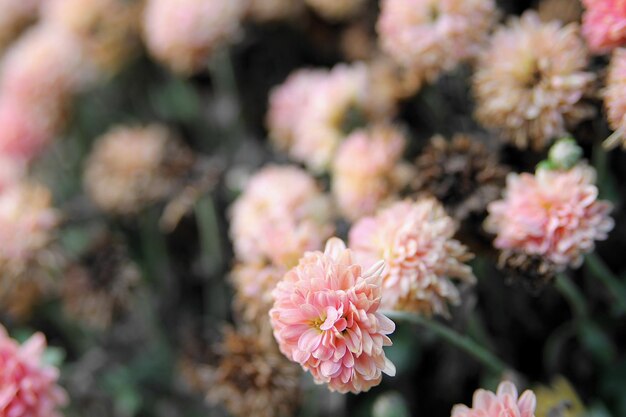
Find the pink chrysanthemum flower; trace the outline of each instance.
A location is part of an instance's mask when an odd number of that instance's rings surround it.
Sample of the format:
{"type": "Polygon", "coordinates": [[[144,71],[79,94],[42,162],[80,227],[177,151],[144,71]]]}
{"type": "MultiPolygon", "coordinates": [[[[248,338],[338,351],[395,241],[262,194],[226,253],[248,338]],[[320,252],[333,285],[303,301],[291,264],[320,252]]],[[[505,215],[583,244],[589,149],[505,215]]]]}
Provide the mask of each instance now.
{"type": "Polygon", "coordinates": [[[333,233],[330,205],[327,197],[321,192],[314,179],[304,171],[294,166],[268,166],[255,174],[246,187],[243,193],[234,204],[232,210],[231,234],[234,244],[236,256],[242,261],[249,263],[259,263],[270,262],[277,266],[293,267],[305,251],[321,249],[325,240],[333,233]]]}
{"type": "Polygon", "coordinates": [[[503,199],[492,203],[488,207],[489,215],[485,222],[485,229],[497,235],[494,244],[497,249],[519,252],[528,255],[537,255],[553,263],[557,268],[562,270],[569,266],[578,267],[582,263],[584,254],[593,251],[595,240],[604,240],[614,225],[614,221],[609,215],[611,204],[605,201],[598,201],[598,190],[595,184],[596,172],[591,166],[580,164],[567,171],[539,169],[536,174],[509,174],[503,199]]]}
{"type": "Polygon", "coordinates": [[[316,172],[322,172],[328,169],[337,148],[342,139],[355,128],[364,124],[368,121],[385,120],[393,113],[393,105],[384,95],[374,94],[370,70],[365,65],[357,64],[349,66],[341,64],[329,71],[317,70],[301,70],[288,78],[287,82],[274,90],[271,95],[268,116],[269,135],[279,148],[288,153],[293,159],[306,164],[308,168],[316,172]]]}
{"type": "Polygon", "coordinates": [[[605,147],[612,148],[620,144],[626,149],[626,49],[617,47],[614,51],[609,65],[606,88],[604,92],[604,103],[609,124],[614,132],[605,143],[605,147]]]}
{"type": "Polygon", "coordinates": [[[143,22],[145,42],[150,53],[157,59],[177,73],[190,74],[198,71],[206,64],[209,57],[219,46],[233,36],[239,28],[241,19],[245,11],[246,2],[242,0],[148,0],[145,11],[143,22]]]}
{"type": "Polygon", "coordinates": [[[355,220],[364,215],[373,214],[377,208],[385,199],[392,198],[402,185],[401,167],[398,163],[404,150],[406,140],[402,132],[393,127],[384,125],[374,127],[368,130],[357,130],[345,139],[340,145],[333,163],[332,176],[332,193],[342,214],[348,219],[355,220]]]}
{"type": "Polygon", "coordinates": [[[588,60],[587,50],[579,35],[578,24],[569,24],[563,27],[559,21],[543,23],[535,12],[526,12],[519,18],[512,18],[506,26],[501,26],[492,37],[489,48],[481,55],[473,81],[473,90],[477,102],[476,117],[484,126],[501,131],[505,138],[520,148],[531,147],[536,150],[542,150],[551,140],[565,135],[567,130],[593,114],[593,108],[581,101],[590,91],[595,75],[586,71],[588,60]]]}
{"type": "Polygon", "coordinates": [[[381,293],[381,261],[364,273],[358,264],[354,263],[350,252],[340,239],[333,238],[328,241],[324,252],[307,252],[297,266],[290,270],[274,291],[275,303],[270,315],[275,337],[283,354],[302,365],[304,369],[310,371],[317,383],[327,383],[332,391],[359,393],[379,384],[383,373],[395,376],[395,367],[385,356],[383,346],[391,346],[391,340],[386,336],[395,330],[394,323],[378,311],[381,293]]]}
{"type": "Polygon", "coordinates": [[[382,306],[386,309],[415,311],[429,315],[433,313],[448,315],[448,303],[459,303],[459,292],[451,280],[455,278],[468,283],[474,283],[475,278],[470,267],[464,263],[472,258],[466,247],[453,238],[457,230],[457,226],[453,219],[448,216],[440,203],[431,198],[424,198],[416,202],[408,201],[398,202],[381,211],[374,217],[366,217],[354,224],[349,233],[349,244],[357,260],[367,268],[381,258],[388,264],[383,274],[383,291],[382,306]]]}
{"type": "Polygon", "coordinates": [[[0,242],[4,242],[0,246],[0,267],[6,263],[14,265],[25,263],[50,242],[52,232],[58,221],[57,212],[51,207],[52,199],[49,190],[42,186],[21,182],[7,187],[0,194],[0,242]]]}
{"type": "Polygon", "coordinates": [[[461,62],[475,57],[485,42],[496,17],[496,8],[494,0],[384,0],[381,5],[381,12],[377,27],[382,49],[402,65],[410,68],[426,81],[433,81],[443,72],[451,70],[461,62]]]}
{"type": "Polygon", "coordinates": [[[45,337],[40,333],[36,333],[21,346],[14,340],[9,337],[5,329],[0,324],[0,415],[8,417],[62,417],[58,409],[67,403],[67,396],[64,390],[56,384],[60,373],[57,369],[42,363],[42,356],[46,347],[45,337]]]}
{"type": "Polygon", "coordinates": [[[527,389],[519,398],[517,389],[514,384],[508,381],[505,381],[500,383],[495,394],[492,392],[480,389],[475,392],[473,398],[472,408],[459,404],[455,405],[452,411],[452,417],[500,417],[504,416],[527,417],[535,417],[535,410],[537,403],[535,394],[531,391],[527,389]]]}
{"type": "Polygon", "coordinates": [[[305,0],[308,6],[321,16],[326,19],[333,21],[344,20],[354,16],[361,10],[365,4],[365,0],[305,0]]]}
{"type": "Polygon", "coordinates": [[[613,49],[617,47],[626,45],[626,1],[622,0],[581,0],[585,8],[582,31],[592,52],[600,54],[609,52],[613,49]]]}

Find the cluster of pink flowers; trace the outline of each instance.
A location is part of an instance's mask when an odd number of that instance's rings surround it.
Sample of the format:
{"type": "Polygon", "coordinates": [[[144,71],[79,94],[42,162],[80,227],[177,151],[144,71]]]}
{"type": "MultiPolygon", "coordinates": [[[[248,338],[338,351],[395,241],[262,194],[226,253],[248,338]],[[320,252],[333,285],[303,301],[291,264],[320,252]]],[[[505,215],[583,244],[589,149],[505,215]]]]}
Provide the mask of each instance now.
{"type": "Polygon", "coordinates": [[[377,27],[382,48],[399,63],[419,75],[422,80],[433,81],[443,72],[454,69],[458,64],[476,56],[487,39],[490,30],[496,20],[496,8],[494,0],[384,0],[381,5],[381,12],[377,27]]]}
{"type": "Polygon", "coordinates": [[[486,231],[496,234],[495,247],[502,250],[511,250],[530,255],[537,255],[551,262],[561,269],[580,266],[584,254],[593,251],[595,240],[604,240],[615,224],[609,214],[612,204],[598,200],[598,190],[595,184],[596,173],[593,168],[581,163],[569,170],[558,170],[540,169],[534,174],[509,174],[503,199],[492,203],[488,207],[489,215],[485,222],[486,231]]]}
{"type": "Polygon", "coordinates": [[[332,391],[359,393],[381,383],[382,373],[395,376],[395,368],[385,355],[383,348],[392,344],[387,335],[395,331],[394,323],[378,311],[381,294],[381,262],[364,272],[361,266],[353,261],[350,251],[340,239],[333,238],[328,241],[324,252],[308,252],[293,269],[289,271],[274,291],[275,303],[270,315],[275,337],[282,353],[311,373],[317,383],[327,383],[332,391]]]}
{"type": "Polygon", "coordinates": [[[291,267],[295,265],[304,252],[321,248],[324,242],[333,232],[329,202],[326,196],[321,192],[314,179],[304,171],[294,166],[268,166],[254,175],[232,208],[231,233],[237,258],[246,263],[264,263],[269,262],[275,265],[291,267]]]}
{"type": "Polygon", "coordinates": [[[610,127],[615,131],[604,144],[608,147],[613,147],[620,144],[626,148],[626,49],[622,48],[616,48],[612,55],[608,71],[606,88],[604,92],[604,103],[606,110],[606,114],[610,127]]]}
{"type": "Polygon", "coordinates": [[[144,39],[149,52],[158,60],[165,64],[173,71],[184,74],[190,74],[198,71],[206,65],[209,57],[223,42],[231,38],[239,28],[241,19],[246,10],[246,2],[242,0],[214,1],[195,0],[148,0],[143,19],[144,39]]]}
{"type": "Polygon", "coordinates": [[[585,10],[583,17],[583,33],[590,48],[595,53],[601,54],[609,52],[617,47],[626,45],[626,2],[622,0],[582,0],[585,10]]]}
{"type": "Polygon", "coordinates": [[[42,356],[46,347],[45,337],[39,333],[35,334],[21,346],[9,337],[5,329],[0,324],[0,415],[8,417],[62,417],[58,409],[67,403],[67,397],[65,391],[57,385],[59,372],[56,368],[42,364],[42,356]]]}
{"type": "Polygon", "coordinates": [[[270,137],[279,149],[287,152],[294,160],[305,163],[308,168],[316,172],[322,172],[328,169],[339,144],[354,128],[372,121],[385,120],[394,112],[388,97],[373,93],[371,83],[371,74],[367,66],[358,63],[351,66],[337,65],[331,71],[319,70],[301,70],[291,75],[286,82],[273,90],[270,97],[267,121],[270,137]]]}
{"type": "Polygon", "coordinates": [[[500,383],[495,394],[492,392],[481,389],[477,390],[474,394],[471,408],[461,404],[454,406],[451,417],[501,417],[505,416],[526,417],[535,417],[535,411],[537,404],[536,396],[532,391],[527,390],[518,397],[518,391],[514,384],[508,381],[505,381],[500,383]]]}
{"type": "Polygon", "coordinates": [[[367,130],[357,130],[347,137],[341,144],[334,159],[332,169],[332,192],[341,213],[350,220],[355,220],[365,215],[373,214],[384,200],[395,196],[396,191],[406,182],[402,180],[402,167],[399,163],[405,146],[406,140],[402,132],[395,127],[383,125],[373,127],[367,130]]]}
{"type": "Polygon", "coordinates": [[[454,278],[473,284],[475,278],[470,267],[464,263],[472,257],[465,246],[453,238],[457,230],[456,222],[446,214],[440,203],[433,199],[427,198],[416,202],[408,201],[398,202],[380,211],[376,216],[362,218],[353,225],[349,234],[349,245],[359,263],[368,267],[383,259],[386,265],[383,275],[382,305],[386,309],[415,311],[427,314],[433,313],[446,315],[448,311],[447,303],[459,303],[459,292],[450,279],[454,278]]]}

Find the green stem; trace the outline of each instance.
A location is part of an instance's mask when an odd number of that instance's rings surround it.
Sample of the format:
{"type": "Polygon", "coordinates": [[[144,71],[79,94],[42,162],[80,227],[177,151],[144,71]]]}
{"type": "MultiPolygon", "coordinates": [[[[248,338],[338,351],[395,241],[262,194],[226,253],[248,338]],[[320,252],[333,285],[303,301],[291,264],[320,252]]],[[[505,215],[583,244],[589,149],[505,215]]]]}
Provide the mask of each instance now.
{"type": "Polygon", "coordinates": [[[573,283],[567,275],[563,274],[558,274],[555,281],[555,287],[569,303],[573,312],[579,319],[583,319],[587,318],[589,314],[587,305],[584,297],[577,286],[573,283]]]}
{"type": "Polygon", "coordinates": [[[401,320],[417,324],[427,328],[450,344],[462,350],[480,362],[496,374],[501,375],[512,368],[506,364],[500,359],[487,349],[468,337],[459,333],[444,325],[434,320],[423,317],[419,315],[405,312],[395,311],[382,312],[391,319],[401,320]]]}
{"type": "Polygon", "coordinates": [[[609,289],[611,293],[616,299],[619,306],[622,311],[626,311],[626,287],[619,278],[614,275],[610,269],[599,256],[594,253],[589,253],[585,259],[585,266],[592,275],[601,281],[609,289]]]}

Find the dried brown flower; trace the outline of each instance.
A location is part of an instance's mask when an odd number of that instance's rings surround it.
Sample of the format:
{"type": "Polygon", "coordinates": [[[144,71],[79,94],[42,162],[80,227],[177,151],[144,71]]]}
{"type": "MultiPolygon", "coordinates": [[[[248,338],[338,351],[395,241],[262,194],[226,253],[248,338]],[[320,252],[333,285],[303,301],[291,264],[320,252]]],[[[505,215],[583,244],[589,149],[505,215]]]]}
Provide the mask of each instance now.
{"type": "Polygon", "coordinates": [[[446,211],[459,221],[463,221],[472,214],[480,214],[484,212],[488,203],[497,199],[504,184],[508,169],[500,164],[497,154],[489,150],[487,146],[479,138],[464,134],[457,134],[449,141],[439,135],[433,137],[416,161],[417,174],[413,183],[413,189],[418,193],[426,193],[434,196],[445,205],[446,211]]]}
{"type": "Polygon", "coordinates": [[[565,24],[576,22],[580,22],[583,11],[582,3],[578,0],[541,0],[538,6],[538,13],[541,20],[546,22],[554,20],[558,20],[565,24]]]}
{"type": "Polygon", "coordinates": [[[285,417],[294,415],[297,405],[300,370],[298,366],[288,361],[278,350],[273,340],[258,337],[255,333],[245,329],[235,330],[227,327],[222,343],[212,352],[218,357],[217,365],[206,364],[188,359],[183,360],[181,367],[183,378],[193,388],[199,391],[206,392],[208,401],[213,404],[222,404],[234,417],[285,417]]]}
{"type": "Polygon", "coordinates": [[[547,284],[551,283],[559,271],[558,267],[544,257],[537,255],[529,255],[522,252],[512,251],[502,251],[498,260],[498,268],[504,272],[507,279],[512,283],[519,283],[531,292],[537,292],[544,288],[547,284]]]}
{"type": "Polygon", "coordinates": [[[62,287],[62,296],[65,310],[68,315],[93,328],[105,329],[110,326],[115,316],[130,309],[132,300],[132,292],[140,278],[140,273],[136,265],[129,260],[126,248],[121,242],[106,233],[97,239],[82,257],[80,262],[69,266],[62,287]]]}

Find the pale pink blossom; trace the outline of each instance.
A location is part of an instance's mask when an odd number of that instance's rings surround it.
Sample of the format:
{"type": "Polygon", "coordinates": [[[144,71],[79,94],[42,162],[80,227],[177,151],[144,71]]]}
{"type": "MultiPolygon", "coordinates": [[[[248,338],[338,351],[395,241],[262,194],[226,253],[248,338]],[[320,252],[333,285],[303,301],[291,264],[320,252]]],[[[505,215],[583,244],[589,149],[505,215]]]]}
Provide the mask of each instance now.
{"type": "Polygon", "coordinates": [[[626,48],[616,48],[613,53],[608,70],[606,85],[604,92],[604,105],[606,110],[606,114],[610,127],[615,131],[605,143],[605,146],[611,148],[620,144],[626,149],[626,48]]]}
{"type": "Polygon", "coordinates": [[[250,263],[271,262],[278,266],[290,267],[296,264],[305,251],[321,249],[325,240],[333,233],[332,216],[328,199],[321,191],[313,178],[304,171],[294,166],[279,166],[273,165],[260,170],[250,181],[242,194],[233,205],[231,227],[230,233],[233,241],[236,255],[239,260],[250,263]]]}
{"type": "Polygon", "coordinates": [[[451,417],[500,417],[509,416],[514,417],[535,417],[535,411],[537,404],[536,396],[532,391],[527,390],[518,397],[518,391],[514,384],[508,381],[505,381],[500,383],[495,394],[492,392],[481,389],[476,390],[473,397],[472,408],[459,404],[454,406],[451,417]]]}
{"type": "Polygon", "coordinates": [[[496,8],[494,0],[383,0],[381,4],[381,12],[377,26],[382,49],[399,63],[409,68],[422,79],[432,81],[442,73],[453,69],[460,63],[476,56],[487,39],[490,30],[496,19],[496,8]]]}
{"type": "Polygon", "coordinates": [[[148,0],[144,14],[143,23],[144,38],[149,52],[157,59],[176,72],[184,74],[190,74],[198,71],[208,64],[208,59],[217,48],[232,38],[240,27],[240,21],[246,10],[246,0],[148,0]]]}
{"type": "Polygon", "coordinates": [[[270,107],[268,113],[268,122],[269,134],[279,149],[286,151],[294,160],[304,163],[311,171],[324,172],[329,168],[339,143],[353,130],[371,121],[384,121],[392,115],[394,110],[391,100],[383,94],[375,94],[371,71],[363,64],[346,65],[341,63],[329,71],[319,70],[300,70],[287,79],[286,83],[275,89],[270,97],[270,107]]]}
{"type": "Polygon", "coordinates": [[[0,194],[0,243],[0,265],[6,262],[23,264],[29,261],[39,250],[44,248],[51,241],[53,231],[59,220],[57,212],[52,206],[52,196],[48,189],[42,186],[24,182],[8,185],[0,194]]]}
{"type": "Polygon", "coordinates": [[[362,10],[367,1],[363,0],[305,0],[308,6],[321,16],[326,19],[333,21],[344,20],[352,17],[362,10]]]}
{"type": "Polygon", "coordinates": [[[626,45],[626,1],[622,0],[582,0],[585,10],[583,17],[583,23],[582,32],[592,52],[600,54],[609,52],[613,49],[617,47],[626,45]]]}
{"type": "Polygon", "coordinates": [[[349,233],[349,244],[357,261],[366,267],[374,264],[379,259],[383,259],[387,265],[383,273],[383,282],[382,305],[384,309],[406,310],[429,314],[448,314],[448,303],[457,304],[460,300],[459,291],[453,283],[452,278],[469,283],[474,283],[475,279],[471,269],[465,262],[472,258],[466,247],[453,238],[457,230],[457,225],[453,219],[448,216],[440,203],[431,198],[425,198],[414,202],[409,200],[398,202],[380,211],[376,216],[363,218],[353,225],[349,233]]]}
{"type": "Polygon", "coordinates": [[[612,205],[605,201],[598,200],[598,190],[595,184],[596,174],[593,168],[582,163],[567,171],[539,169],[536,174],[509,174],[503,199],[492,203],[488,207],[489,215],[485,222],[485,229],[490,232],[496,234],[495,247],[502,250],[513,250],[529,255],[540,256],[553,263],[561,270],[569,266],[578,267],[582,263],[584,254],[593,251],[595,240],[605,240],[615,224],[609,214],[612,205]]]}
{"type": "Polygon", "coordinates": [[[44,364],[42,358],[46,345],[45,337],[41,333],[37,333],[30,337],[24,344],[20,345],[14,340],[9,337],[5,329],[0,324],[0,414],[4,417],[62,417],[58,409],[67,403],[67,396],[64,390],[56,384],[60,375],[58,369],[44,364]]]}
{"type": "Polygon", "coordinates": [[[282,353],[311,373],[318,384],[326,383],[332,391],[356,393],[366,391],[380,383],[383,373],[394,377],[395,368],[385,355],[382,347],[392,345],[388,337],[395,329],[394,323],[378,311],[381,294],[381,261],[365,272],[353,261],[350,251],[340,239],[333,238],[328,241],[324,252],[307,252],[296,267],[289,271],[274,291],[275,302],[270,314],[274,334],[282,353]]]}
{"type": "Polygon", "coordinates": [[[399,164],[406,142],[405,136],[399,129],[385,125],[379,125],[366,130],[356,130],[342,142],[334,159],[332,171],[332,192],[340,211],[346,218],[354,220],[366,215],[373,214],[381,203],[387,199],[393,198],[402,185],[401,176],[398,171],[402,171],[399,164]]]}

